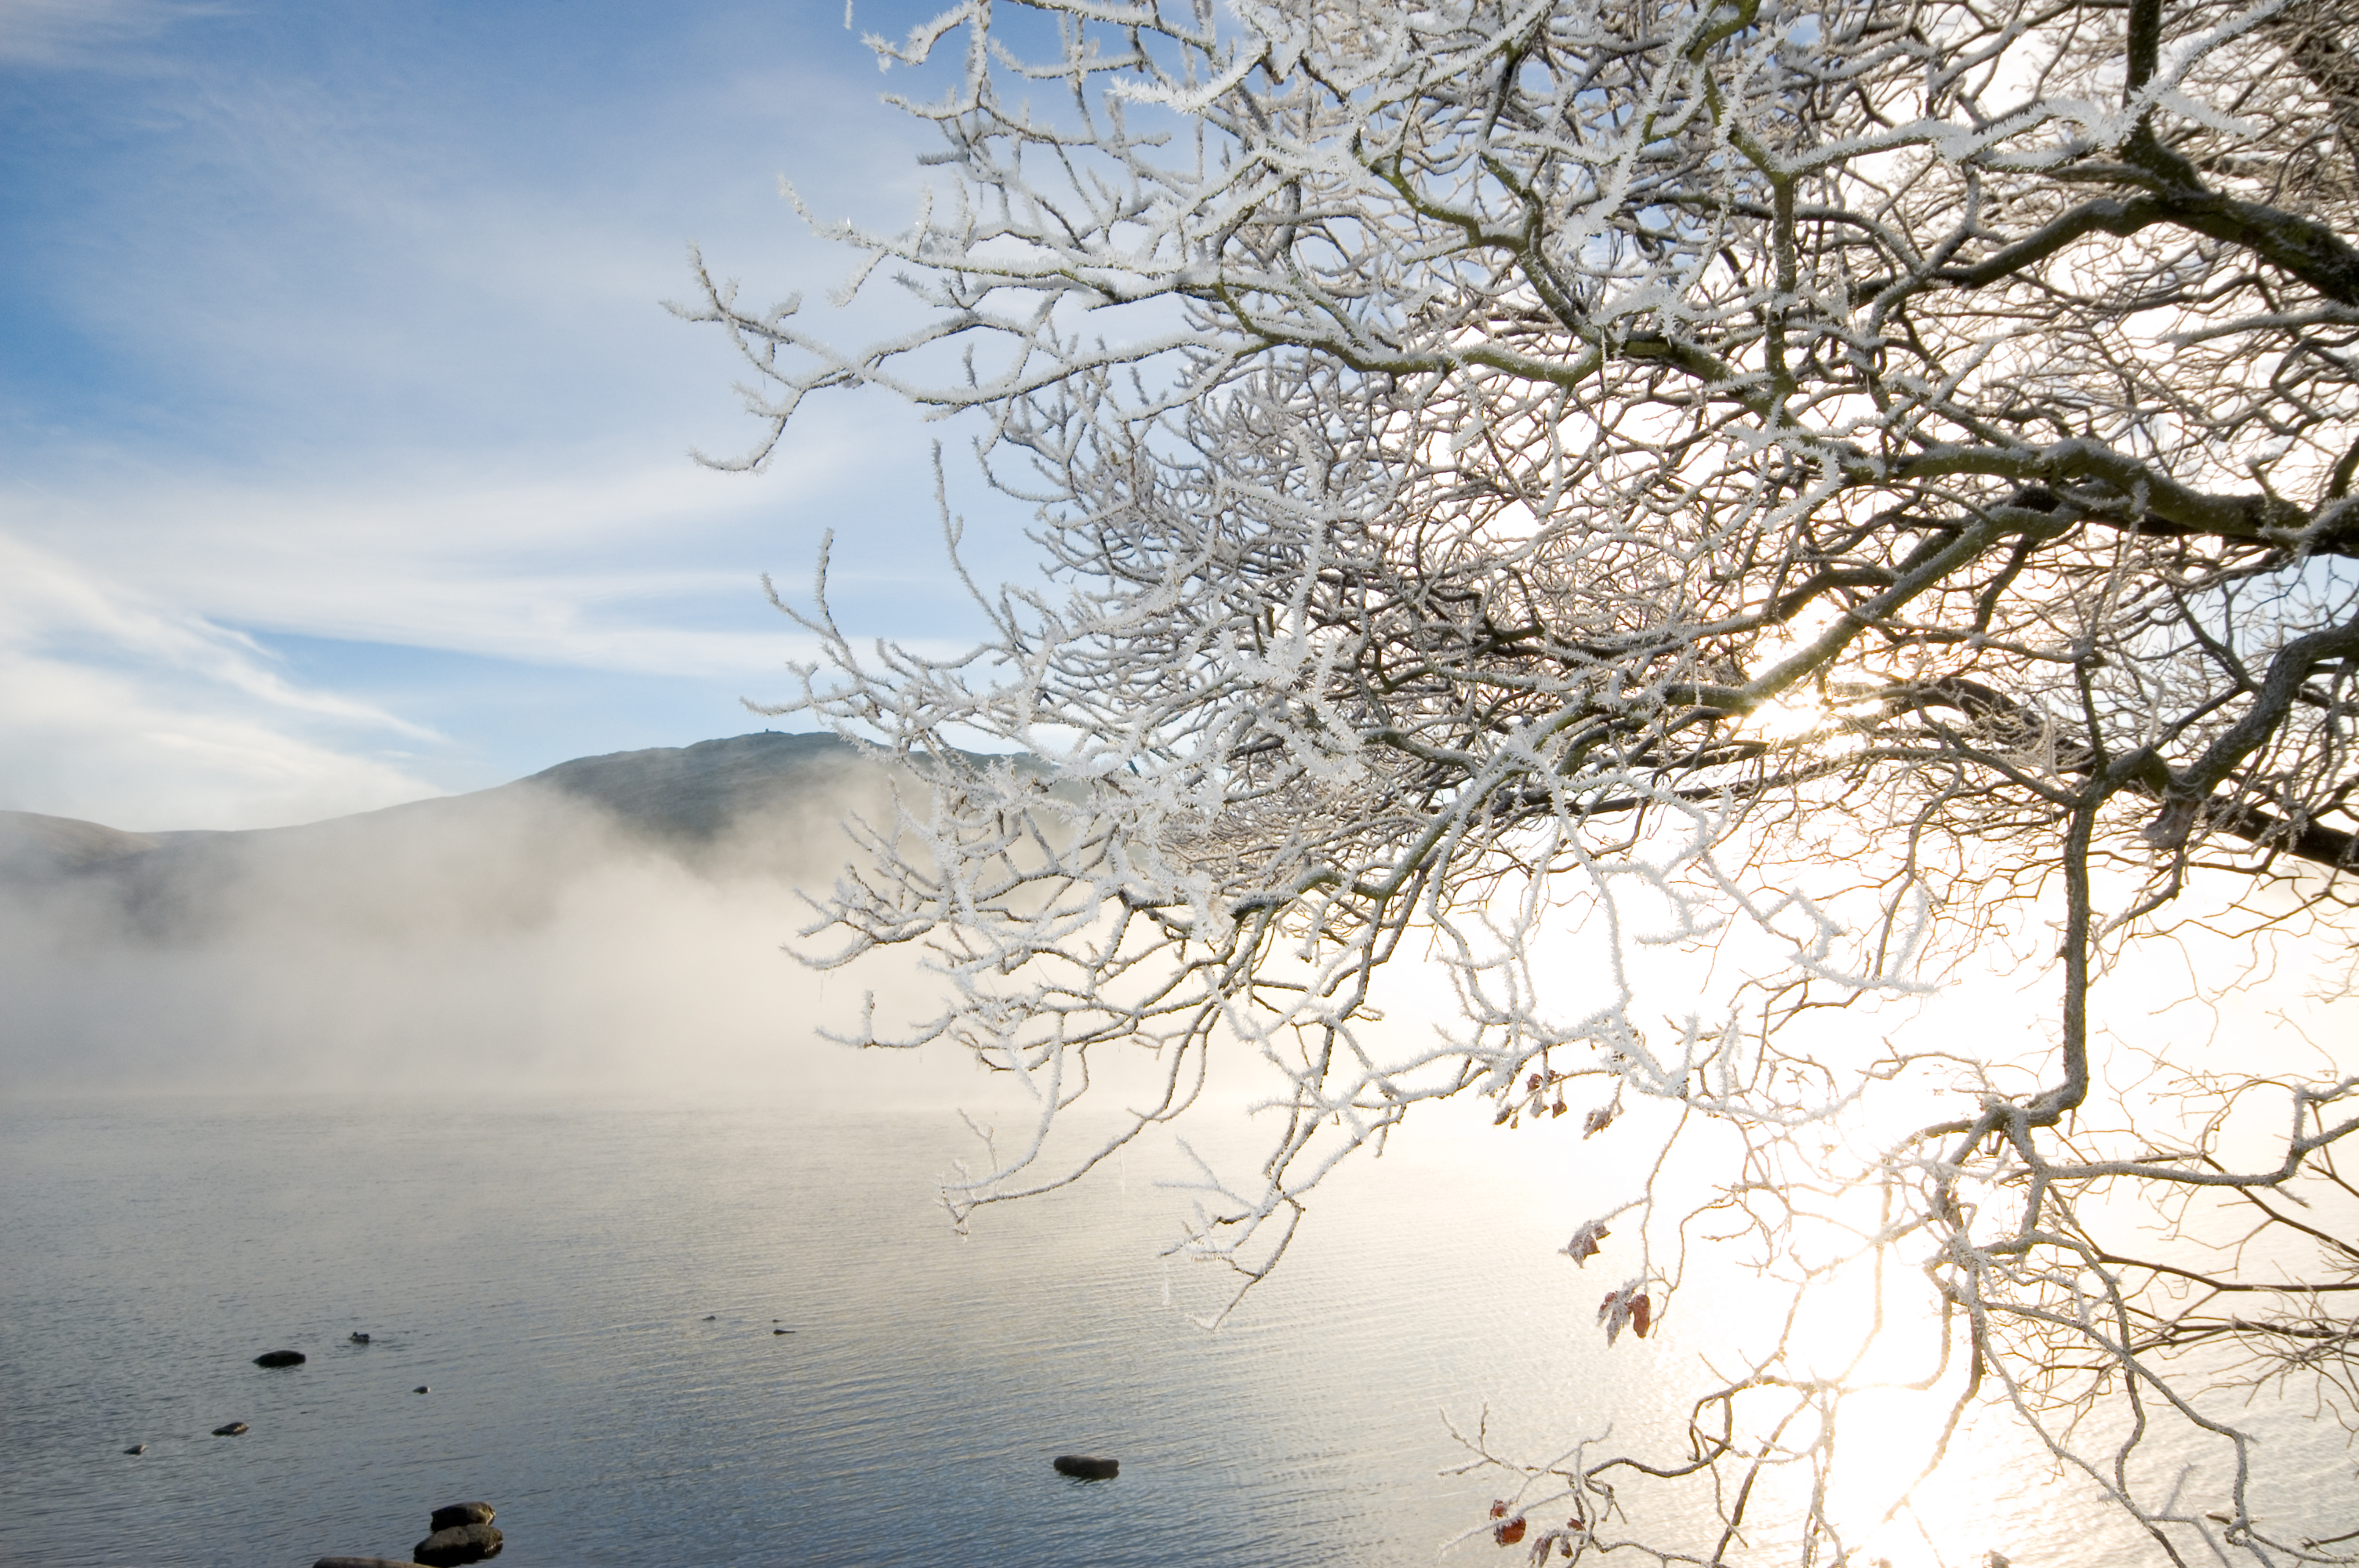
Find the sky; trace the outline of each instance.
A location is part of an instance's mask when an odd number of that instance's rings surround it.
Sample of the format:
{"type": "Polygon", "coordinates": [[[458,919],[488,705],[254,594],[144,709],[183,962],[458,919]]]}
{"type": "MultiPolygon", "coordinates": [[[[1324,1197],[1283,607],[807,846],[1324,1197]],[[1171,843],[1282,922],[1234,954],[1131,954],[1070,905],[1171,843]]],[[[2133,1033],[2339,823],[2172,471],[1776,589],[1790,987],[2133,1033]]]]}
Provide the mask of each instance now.
{"type": "MultiPolygon", "coordinates": [[[[863,33],[901,34],[932,6],[822,4],[361,4],[347,0],[0,0],[0,806],[147,830],[284,825],[505,782],[572,757],[788,727],[741,706],[792,694],[787,664],[810,645],[762,596],[761,573],[802,597],[825,530],[838,535],[832,580],[839,620],[854,633],[948,650],[981,626],[945,568],[929,443],[951,451],[953,496],[985,579],[1020,572],[1022,519],[965,476],[961,436],[864,391],[811,404],[762,474],[713,472],[689,455],[745,451],[760,433],[732,390],[743,368],[725,339],[662,308],[691,295],[690,243],[752,302],[802,293],[819,308],[853,258],[810,235],[778,191],[783,176],[822,214],[897,230],[919,206],[930,134],[880,97],[925,86],[881,75],[863,33]]],[[[895,291],[873,287],[835,324],[853,342],[895,326],[895,291]]]]}

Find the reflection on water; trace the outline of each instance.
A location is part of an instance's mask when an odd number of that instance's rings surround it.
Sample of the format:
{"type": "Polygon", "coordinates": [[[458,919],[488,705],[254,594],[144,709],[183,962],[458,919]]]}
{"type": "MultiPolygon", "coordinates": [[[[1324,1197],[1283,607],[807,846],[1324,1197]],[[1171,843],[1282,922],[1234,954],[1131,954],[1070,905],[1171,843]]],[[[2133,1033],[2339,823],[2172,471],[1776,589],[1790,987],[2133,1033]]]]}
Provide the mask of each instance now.
{"type": "MultiPolygon", "coordinates": [[[[930,1192],[952,1149],[939,1119],[813,1120],[754,1109],[320,1108],[21,1111],[6,1119],[0,1313],[0,1557],[23,1563],[305,1564],[330,1552],[407,1554],[434,1505],[480,1496],[498,1505],[510,1563],[1365,1564],[1430,1563],[1443,1541],[1478,1527],[1498,1480],[1440,1474],[1462,1461],[1443,1413],[1524,1454],[1612,1422],[1619,1438],[1677,1428],[1661,1374],[1692,1352],[1676,1333],[1605,1352],[1593,1329],[1593,1281],[1556,1253],[1570,1209],[1503,1193],[1501,1170],[1466,1153],[1387,1158],[1318,1214],[1285,1269],[1216,1336],[1178,1311],[1213,1281],[1155,1257],[1181,1206],[1134,1158],[1081,1189],[980,1216],[973,1240],[952,1238],[930,1192]],[[1049,1471],[1060,1451],[1119,1455],[1118,1483],[1079,1485],[1049,1471]],[[266,1373],[249,1357],[282,1346],[307,1352],[304,1368],[266,1373]]],[[[2143,1561],[2059,1527],[2071,1490],[2004,1484],[1995,1451],[1940,1518],[1959,1535],[1892,1558],[1967,1563],[1996,1546],[2024,1565],[2143,1561]]],[[[1483,1532],[1451,1554],[1461,1561],[1508,1562],[1483,1532]]]]}

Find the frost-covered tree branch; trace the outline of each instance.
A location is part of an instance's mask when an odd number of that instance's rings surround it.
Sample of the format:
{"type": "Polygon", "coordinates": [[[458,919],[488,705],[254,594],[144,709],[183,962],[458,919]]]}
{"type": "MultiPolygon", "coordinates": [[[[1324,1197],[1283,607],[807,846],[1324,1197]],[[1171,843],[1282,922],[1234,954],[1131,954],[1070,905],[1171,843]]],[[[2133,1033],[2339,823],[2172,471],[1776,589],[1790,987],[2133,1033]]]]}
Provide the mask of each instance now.
{"type": "Polygon", "coordinates": [[[951,1188],[954,1211],[1041,1189],[1186,1108],[1234,1059],[1274,1075],[1268,1162],[1245,1184],[1209,1173],[1198,1250],[1259,1277],[1327,1171],[1434,1099],[1482,1097],[1500,1122],[1628,1140],[1630,1179],[1567,1248],[1607,1271],[1599,1341],[1673,1329],[1702,1238],[1782,1292],[1788,1331],[1704,1381],[1682,1448],[1579,1446],[1525,1473],[1510,1521],[1537,1555],[1636,1542],[1670,1561],[1838,1560],[1858,1530],[1827,1502],[1844,1401],[1864,1388],[1915,1389],[1941,1410],[1932,1465],[1975,1411],[2005,1411],[2143,1527],[2161,1560],[2353,1561],[2354,1492],[2296,1519],[2255,1514],[2253,1438],[2204,1391],[2219,1378],[2295,1380],[2350,1415],[2358,1199],[2332,1162],[2359,1124],[2359,1084],[2347,1047],[2246,1052],[2241,1075],[2109,1026],[2105,973],[2157,942],[2201,946],[2197,993],[2232,992],[2220,954],[2348,952],[2359,637],[2359,107],[2348,17],[2332,5],[1597,3],[1582,0],[1234,4],[972,0],[878,54],[923,85],[899,103],[940,130],[939,188],[898,234],[819,224],[858,256],[850,291],[902,287],[913,326],[860,349],[832,344],[792,303],[756,311],[704,272],[695,317],[729,332],[756,370],[760,464],[809,395],[863,384],[976,421],[992,481],[1036,505],[1045,582],[975,591],[992,634],[960,660],[861,645],[816,597],[793,611],[827,650],[792,709],[933,760],[934,797],[874,831],[872,865],[821,908],[832,963],[884,944],[923,944],[952,986],[948,1011],[885,1044],[952,1041],[1032,1090],[1039,1122],[951,1188]],[[1996,1041],[1942,1019],[1938,988],[1998,952],[2053,977],[2045,1034],[1996,1041]],[[1156,1088],[1093,1153],[1051,1158],[1048,1132],[1114,1054],[1152,1061],[1156,1088]],[[2219,1458],[2201,1499],[2144,1462],[2166,1424],[2219,1458]],[[1808,1350],[1812,1315],[1868,1299],[1873,1333],[1848,1360],[1808,1350]],[[1439,973],[1451,1004],[1429,1031],[1386,1014],[1439,973]],[[984,762],[956,751],[979,733],[1030,761],[984,762]]]}

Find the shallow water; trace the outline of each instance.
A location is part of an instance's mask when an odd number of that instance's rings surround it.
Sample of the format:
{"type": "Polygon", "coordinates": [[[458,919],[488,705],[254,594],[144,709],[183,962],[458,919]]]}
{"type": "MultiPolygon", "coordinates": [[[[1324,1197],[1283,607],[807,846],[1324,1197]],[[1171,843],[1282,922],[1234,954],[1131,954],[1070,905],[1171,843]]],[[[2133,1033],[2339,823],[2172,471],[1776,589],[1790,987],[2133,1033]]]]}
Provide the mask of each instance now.
{"type": "MultiPolygon", "coordinates": [[[[1596,1345],[1593,1281],[1554,1253],[1565,1228],[1559,1205],[1514,1198],[1482,1161],[1389,1160],[1363,1173],[1226,1328],[1208,1336],[1173,1304],[1207,1299],[1205,1271],[1157,1260],[1183,1205],[1120,1161],[1083,1188],[989,1212],[962,1241],[935,1206],[931,1182],[955,1149],[942,1118],[823,1119],[756,1109],[299,1106],[22,1109],[0,1122],[6,1199],[0,1223],[0,1556],[39,1564],[306,1564],[328,1552],[408,1556],[434,1505],[480,1497],[497,1505],[509,1564],[788,1563],[1061,1565],[1419,1563],[1480,1524],[1497,1479],[1440,1473],[1464,1461],[1443,1415],[1536,1450],[1567,1424],[1646,1424],[1664,1347],[1596,1345]],[[1049,1472],[1060,1451],[1119,1455],[1119,1481],[1081,1485],[1049,1472]],[[306,1352],[307,1366],[265,1372],[249,1358],[280,1346],[306,1352]]],[[[2116,1537],[2061,1531],[2056,1497],[2035,1486],[1984,1499],[1951,1563],[2000,1545],[2026,1567],[2128,1562],[2116,1537]]],[[[1459,1562],[1520,1562],[1480,1536],[1447,1554],[1459,1562]]]]}

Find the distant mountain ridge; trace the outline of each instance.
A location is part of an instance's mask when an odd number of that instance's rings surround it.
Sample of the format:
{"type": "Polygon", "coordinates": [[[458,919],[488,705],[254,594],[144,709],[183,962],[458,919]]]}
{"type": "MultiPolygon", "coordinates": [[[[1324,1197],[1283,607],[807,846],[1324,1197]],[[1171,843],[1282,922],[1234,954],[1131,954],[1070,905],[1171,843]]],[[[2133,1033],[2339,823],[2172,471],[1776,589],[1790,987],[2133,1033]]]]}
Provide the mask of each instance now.
{"type": "Polygon", "coordinates": [[[565,880],[615,854],[659,855],[705,875],[792,875],[842,858],[836,825],[852,800],[881,794],[888,770],[837,736],[762,732],[689,745],[579,758],[493,789],[415,802],[300,826],[258,829],[133,833],[84,820],[0,811],[0,886],[25,897],[46,892],[110,904],[147,935],[184,934],[260,906],[378,923],[408,909],[462,921],[530,919],[565,880]]]}
{"type": "Polygon", "coordinates": [[[673,748],[657,748],[577,758],[492,789],[412,802],[314,823],[279,828],[132,832],[89,821],[16,811],[0,811],[0,874],[79,873],[126,857],[204,841],[232,840],[256,835],[303,835],[358,821],[386,821],[401,814],[431,813],[520,792],[546,790],[599,806],[619,820],[658,838],[709,839],[745,815],[789,803],[796,787],[808,784],[811,768],[857,765],[856,749],[836,736],[766,731],[673,748]]]}

